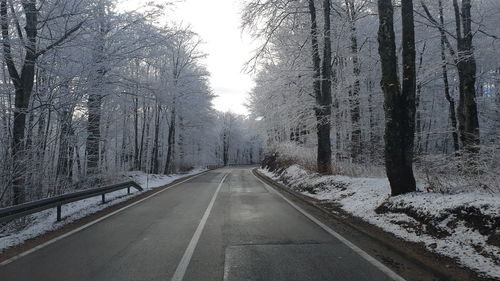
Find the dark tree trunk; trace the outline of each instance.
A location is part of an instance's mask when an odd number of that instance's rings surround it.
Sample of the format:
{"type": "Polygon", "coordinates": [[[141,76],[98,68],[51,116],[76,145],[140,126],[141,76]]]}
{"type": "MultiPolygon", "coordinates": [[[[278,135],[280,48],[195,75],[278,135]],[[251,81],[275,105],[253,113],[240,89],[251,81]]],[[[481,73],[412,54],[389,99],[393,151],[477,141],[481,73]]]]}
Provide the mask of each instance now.
{"type": "Polygon", "coordinates": [[[398,72],[393,19],[393,9],[392,0],[378,0],[379,20],[380,24],[378,33],[379,49],[382,71],[381,87],[384,93],[384,105],[386,117],[385,140],[385,158],[386,170],[391,187],[391,195],[397,195],[415,191],[416,187],[412,165],[415,123],[415,93],[416,87],[414,23],[413,18],[413,5],[412,0],[405,0],[401,1],[402,10],[403,84],[401,90],[397,72],[398,72]]]}
{"type": "Polygon", "coordinates": [[[69,142],[71,141],[73,136],[72,121],[72,113],[69,109],[65,109],[61,112],[60,119],[61,125],[61,129],[59,139],[59,154],[57,166],[57,175],[65,181],[70,182],[71,178],[73,151],[74,144],[69,142]]]}
{"type": "MultiPolygon", "coordinates": [[[[444,29],[440,28],[440,39],[442,71],[442,76],[444,85],[444,89],[445,97],[449,104],[449,115],[451,123],[452,131],[453,146],[455,153],[459,151],[459,141],[457,129],[457,119],[455,109],[455,99],[451,96],[450,91],[447,66],[446,61],[445,45],[446,37],[444,29]]],[[[439,10],[439,18],[441,26],[444,26],[444,20],[443,11],[442,0],[438,0],[439,10]]]]}
{"type": "Polygon", "coordinates": [[[226,131],[223,136],[223,165],[226,166],[228,165],[229,155],[229,133],[226,131]]]}
{"type": "Polygon", "coordinates": [[[476,63],[472,44],[473,34],[471,28],[471,0],[462,0],[461,12],[457,0],[453,0],[455,15],[457,43],[458,54],[457,61],[457,65],[459,80],[459,86],[460,92],[458,110],[458,116],[460,137],[464,150],[475,154],[479,152],[480,137],[479,132],[479,125],[476,100],[476,92],[475,88],[476,80],[476,63]]]}
{"type": "Polygon", "coordinates": [[[370,142],[369,148],[370,146],[370,160],[373,164],[374,163],[377,156],[376,152],[378,147],[379,140],[378,135],[378,133],[376,129],[376,125],[374,113],[373,97],[372,90],[373,88],[372,83],[370,80],[368,87],[368,101],[369,107],[368,105],[369,117],[370,134],[369,138],[370,142]]]}
{"type": "Polygon", "coordinates": [[[139,170],[140,168],[139,153],[139,145],[138,124],[139,120],[138,105],[138,97],[134,98],[134,154],[133,165],[135,170],[139,170]]]}
{"type": "Polygon", "coordinates": [[[9,33],[9,24],[7,1],[3,0],[0,3],[0,10],[4,57],[10,77],[14,85],[15,91],[14,114],[11,149],[13,165],[13,178],[12,182],[13,194],[13,204],[16,205],[25,202],[24,178],[26,167],[26,153],[24,145],[26,122],[26,116],[28,112],[30,100],[34,82],[35,66],[37,56],[36,51],[37,27],[37,22],[38,12],[36,8],[36,1],[25,1],[22,3],[26,21],[25,29],[26,33],[26,50],[23,64],[20,75],[17,70],[12,55],[9,33]]]}
{"type": "Polygon", "coordinates": [[[229,153],[230,139],[232,124],[232,115],[227,113],[224,117],[223,139],[222,154],[223,165],[226,166],[229,164],[229,153]]]}
{"type": "Polygon", "coordinates": [[[165,174],[172,174],[174,170],[174,166],[173,164],[174,160],[175,144],[175,136],[176,132],[175,128],[176,124],[175,103],[172,111],[170,121],[168,135],[168,141],[167,156],[166,163],[164,171],[165,174]]]}
{"type": "Polygon", "coordinates": [[[417,87],[415,103],[416,111],[416,137],[415,150],[415,154],[418,155],[421,153],[422,149],[422,119],[420,106],[421,96],[421,87],[420,83],[417,87]]]}
{"type": "Polygon", "coordinates": [[[147,132],[146,131],[148,115],[148,111],[149,111],[148,107],[146,105],[145,99],[144,97],[143,106],[143,115],[142,130],[140,144],[138,166],[139,170],[141,170],[143,169],[142,165],[143,161],[143,157],[145,149],[145,136],[147,132]]]}
{"type": "Polygon", "coordinates": [[[88,119],[87,130],[88,134],[86,142],[87,166],[87,175],[93,175],[98,174],[99,170],[99,146],[101,137],[100,132],[101,116],[101,112],[102,96],[98,93],[90,93],[88,99],[87,103],[88,111],[88,119]]]}
{"type": "Polygon", "coordinates": [[[151,112],[151,108],[147,106],[146,114],[147,118],[145,121],[145,127],[144,146],[143,153],[144,161],[143,161],[145,166],[143,171],[149,172],[150,168],[149,163],[147,160],[149,159],[148,156],[150,144],[150,127],[151,121],[153,117],[152,114],[148,114],[151,112]]]}
{"type": "MultiPolygon", "coordinates": [[[[41,51],[37,51],[38,27],[38,11],[36,5],[37,0],[32,0],[20,1],[23,9],[25,26],[24,44],[22,52],[24,52],[24,58],[20,73],[17,69],[11,53],[13,53],[10,42],[8,9],[7,0],[0,0],[0,17],[1,21],[3,53],[8,72],[15,89],[15,96],[13,120],[11,151],[13,167],[13,177],[12,181],[13,197],[13,204],[23,203],[25,200],[24,180],[26,169],[25,133],[26,127],[26,118],[29,108],[30,100],[33,89],[35,73],[35,66],[38,57],[46,52],[50,49],[60,44],[74,32],[80,28],[83,22],[77,25],[58,40],[41,51]]],[[[18,27],[18,32],[22,35],[22,30],[18,27]]]]}
{"type": "MultiPolygon", "coordinates": [[[[422,83],[423,82],[419,81],[416,86],[416,90],[415,105],[416,116],[415,121],[416,125],[415,127],[416,135],[415,154],[418,155],[422,152],[421,146],[422,147],[421,141],[422,137],[421,115],[421,111],[419,108],[421,99],[422,83]]],[[[419,61],[418,72],[420,72],[422,68],[423,63],[423,59],[426,47],[426,43],[424,43],[422,50],[419,57],[419,61]]]]}
{"type": "Polygon", "coordinates": [[[178,156],[178,167],[180,168],[184,167],[185,152],[184,149],[184,141],[185,141],[183,133],[184,125],[182,116],[179,116],[178,126],[176,134],[177,134],[177,141],[178,139],[176,146],[178,149],[177,158],[178,156]]]}
{"type": "Polygon", "coordinates": [[[151,172],[155,174],[158,174],[160,169],[159,164],[159,158],[158,160],[159,154],[159,138],[160,118],[160,106],[158,103],[156,111],[156,116],[154,134],[153,148],[152,157],[152,161],[151,165],[152,167],[151,172]]]}
{"type": "Polygon", "coordinates": [[[314,0],[309,0],[309,9],[311,20],[311,35],[312,53],[314,73],[313,78],[313,88],[316,100],[316,105],[315,112],[317,123],[317,137],[318,141],[317,152],[317,168],[319,173],[327,174],[331,173],[331,156],[330,123],[332,99],[331,92],[331,76],[332,72],[331,65],[331,52],[330,29],[330,0],[323,1],[324,30],[323,63],[321,68],[321,61],[319,53],[318,32],[316,17],[316,10],[314,0]]]}

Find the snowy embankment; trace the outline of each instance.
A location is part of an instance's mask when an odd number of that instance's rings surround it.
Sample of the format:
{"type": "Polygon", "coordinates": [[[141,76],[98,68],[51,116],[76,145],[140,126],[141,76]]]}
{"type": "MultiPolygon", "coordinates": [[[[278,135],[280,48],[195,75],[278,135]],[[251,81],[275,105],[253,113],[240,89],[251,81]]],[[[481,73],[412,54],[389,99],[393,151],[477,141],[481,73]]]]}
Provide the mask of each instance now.
{"type": "MultiPolygon", "coordinates": [[[[13,223],[7,225],[0,232],[0,254],[6,249],[21,244],[25,241],[53,230],[58,229],[67,224],[116,204],[126,201],[140,194],[137,190],[132,188],[131,195],[127,195],[127,190],[125,189],[106,194],[106,203],[102,205],[100,196],[93,197],[63,205],[62,210],[63,220],[59,222],[56,221],[56,209],[49,209],[26,217],[22,227],[13,223]]],[[[168,184],[180,178],[196,174],[206,169],[195,169],[186,174],[172,175],[169,176],[165,175],[147,174],[139,171],[128,172],[125,177],[136,181],[145,191],[168,184]]]]}
{"type": "Polygon", "coordinates": [[[284,184],[295,191],[319,200],[324,200],[339,206],[342,210],[381,228],[405,240],[424,244],[427,249],[452,258],[462,265],[470,268],[484,275],[500,279],[500,195],[481,192],[472,192],[453,194],[445,194],[429,192],[417,192],[390,198],[389,181],[385,178],[354,178],[343,176],[322,176],[305,170],[299,166],[294,165],[284,169],[280,169],[273,173],[267,170],[259,169],[263,174],[284,184]]]}

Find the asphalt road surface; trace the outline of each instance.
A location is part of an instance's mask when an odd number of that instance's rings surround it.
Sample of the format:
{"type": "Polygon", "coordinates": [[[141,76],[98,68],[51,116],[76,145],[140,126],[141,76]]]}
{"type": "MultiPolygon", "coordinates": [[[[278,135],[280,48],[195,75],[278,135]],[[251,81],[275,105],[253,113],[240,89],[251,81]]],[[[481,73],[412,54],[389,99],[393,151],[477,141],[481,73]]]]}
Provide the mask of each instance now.
{"type": "Polygon", "coordinates": [[[0,281],[30,280],[52,281],[103,280],[229,280],[234,281],[257,280],[284,280],[288,281],[327,280],[401,280],[392,272],[341,237],[337,237],[318,221],[297,209],[271,188],[256,178],[249,167],[236,167],[211,171],[178,185],[80,231],[18,259],[0,268],[0,281]]]}

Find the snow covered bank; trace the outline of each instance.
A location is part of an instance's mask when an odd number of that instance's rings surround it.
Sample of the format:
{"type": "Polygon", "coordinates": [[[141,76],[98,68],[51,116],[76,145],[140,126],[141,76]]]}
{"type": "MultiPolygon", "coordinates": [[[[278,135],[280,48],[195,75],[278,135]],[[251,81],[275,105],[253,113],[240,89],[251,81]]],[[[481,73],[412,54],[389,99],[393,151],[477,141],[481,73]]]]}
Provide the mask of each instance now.
{"type": "Polygon", "coordinates": [[[259,170],[264,174],[307,196],[320,200],[325,200],[340,206],[345,211],[385,230],[405,240],[424,244],[428,250],[453,258],[459,263],[483,274],[495,278],[500,278],[500,246],[499,242],[500,220],[500,195],[483,192],[469,192],[454,194],[445,194],[429,192],[417,192],[391,198],[389,183],[386,178],[355,178],[343,176],[322,176],[305,170],[299,166],[294,165],[284,169],[279,169],[273,173],[263,169],[259,170]]]}
{"type": "MultiPolygon", "coordinates": [[[[38,236],[50,231],[58,229],[67,224],[116,204],[126,201],[140,194],[137,190],[131,189],[131,195],[127,195],[127,190],[125,189],[106,194],[106,203],[102,205],[100,196],[90,198],[63,205],[62,210],[63,220],[59,222],[56,221],[56,209],[50,209],[25,217],[26,226],[21,227],[14,222],[7,225],[0,231],[0,254],[6,249],[21,244],[27,240],[38,236]]],[[[199,173],[206,169],[195,169],[186,174],[170,175],[171,176],[163,175],[148,174],[139,171],[129,172],[124,176],[137,182],[145,191],[168,184],[180,178],[199,173]]]]}

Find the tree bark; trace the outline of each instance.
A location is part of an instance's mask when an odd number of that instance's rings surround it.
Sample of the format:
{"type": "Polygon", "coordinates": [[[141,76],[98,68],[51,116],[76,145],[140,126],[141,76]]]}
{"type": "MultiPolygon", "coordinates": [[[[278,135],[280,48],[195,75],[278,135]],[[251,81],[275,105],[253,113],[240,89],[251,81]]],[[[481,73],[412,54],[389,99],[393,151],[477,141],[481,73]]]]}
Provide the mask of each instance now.
{"type": "Polygon", "coordinates": [[[385,139],[385,160],[386,170],[391,188],[391,195],[395,196],[416,190],[416,185],[414,177],[412,164],[415,126],[415,92],[416,88],[415,51],[413,8],[412,0],[405,0],[401,1],[402,14],[403,84],[401,89],[397,73],[398,69],[397,64],[393,17],[393,6],[391,0],[378,0],[379,24],[378,38],[382,72],[381,86],[384,93],[384,105],[386,118],[385,139]]]}
{"type": "MultiPolygon", "coordinates": [[[[459,151],[459,141],[457,129],[457,120],[455,108],[455,99],[451,96],[450,91],[447,66],[446,61],[446,51],[445,53],[446,45],[446,35],[443,28],[440,28],[440,46],[442,69],[442,76],[444,85],[444,89],[445,97],[449,104],[449,115],[451,123],[452,131],[453,146],[455,153],[459,151]]],[[[439,19],[441,26],[444,26],[444,20],[443,11],[442,0],[438,0],[439,10],[439,19]]]]}
{"type": "Polygon", "coordinates": [[[174,170],[174,164],[173,166],[174,158],[175,140],[175,136],[176,130],[175,132],[176,120],[175,105],[174,103],[174,107],[172,110],[170,120],[168,135],[168,141],[167,156],[166,163],[164,171],[165,174],[172,174],[174,170]]]}
{"type": "Polygon", "coordinates": [[[136,96],[134,99],[134,155],[133,164],[134,170],[140,170],[139,149],[139,128],[138,130],[139,122],[138,103],[138,99],[136,96]]]}
{"type": "Polygon", "coordinates": [[[100,130],[101,122],[101,110],[103,97],[104,77],[106,73],[106,69],[104,65],[104,47],[106,31],[104,21],[105,13],[103,4],[99,3],[98,11],[100,20],[96,38],[96,45],[94,51],[94,63],[97,68],[94,74],[93,81],[91,81],[91,87],[87,102],[88,114],[87,132],[88,134],[86,142],[87,166],[87,175],[97,175],[99,172],[99,165],[100,159],[99,148],[101,140],[101,134],[100,130]]]}
{"type": "Polygon", "coordinates": [[[72,119],[72,112],[68,109],[63,109],[61,113],[60,118],[61,127],[59,139],[59,154],[57,166],[57,176],[65,181],[71,182],[71,174],[72,166],[73,150],[74,144],[69,142],[73,138],[72,119]]]}
{"type": "Polygon", "coordinates": [[[88,134],[86,142],[87,166],[87,175],[94,175],[99,173],[99,148],[101,137],[100,133],[101,115],[102,96],[98,92],[89,94],[87,105],[88,109],[88,119],[87,130],[88,134]]]}
{"type": "Polygon", "coordinates": [[[318,141],[317,150],[317,168],[319,173],[326,174],[331,174],[331,156],[330,123],[332,99],[331,92],[331,75],[332,71],[331,64],[330,18],[330,0],[323,0],[324,31],[323,32],[324,39],[323,54],[323,63],[321,68],[321,61],[319,53],[318,34],[318,30],[316,18],[316,10],[314,0],[309,0],[309,9],[311,20],[311,38],[313,66],[314,71],[313,78],[314,79],[313,86],[314,93],[316,100],[315,114],[317,122],[317,137],[318,141]]]}
{"type": "Polygon", "coordinates": [[[159,138],[160,118],[160,106],[157,100],[156,112],[156,116],[154,134],[153,148],[152,157],[152,161],[151,165],[152,167],[151,172],[155,174],[159,174],[159,158],[158,160],[159,154],[159,138]]]}
{"type": "Polygon", "coordinates": [[[462,0],[461,12],[457,0],[453,0],[453,4],[455,13],[456,33],[458,54],[457,61],[457,67],[459,79],[459,87],[460,91],[458,109],[458,126],[462,145],[466,152],[475,154],[479,153],[480,135],[477,109],[475,83],[476,85],[476,64],[472,42],[473,38],[473,34],[471,28],[471,0],[462,0]]]}
{"type": "Polygon", "coordinates": [[[358,46],[356,30],[356,17],[355,4],[354,0],[345,0],[351,32],[351,52],[353,67],[353,73],[354,81],[350,89],[349,94],[351,121],[351,141],[350,146],[351,158],[354,163],[361,163],[361,137],[360,114],[360,101],[359,97],[360,91],[360,76],[361,70],[358,52],[358,46]]]}
{"type": "Polygon", "coordinates": [[[12,52],[10,43],[9,28],[8,9],[6,0],[0,1],[0,10],[3,45],[3,52],[9,75],[13,83],[15,90],[14,115],[11,149],[13,165],[13,178],[12,182],[13,194],[13,204],[16,205],[25,202],[25,197],[24,176],[26,168],[25,149],[24,145],[26,121],[26,115],[27,115],[34,82],[35,66],[37,56],[36,49],[38,14],[36,7],[36,0],[22,2],[26,23],[25,27],[26,35],[26,44],[24,60],[20,75],[17,70],[12,56],[12,52]]]}

